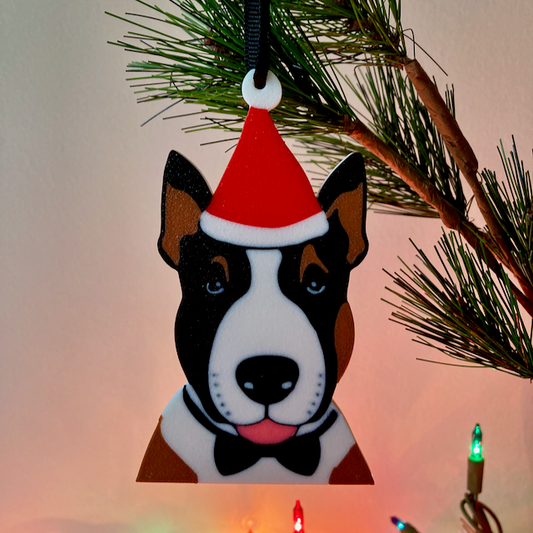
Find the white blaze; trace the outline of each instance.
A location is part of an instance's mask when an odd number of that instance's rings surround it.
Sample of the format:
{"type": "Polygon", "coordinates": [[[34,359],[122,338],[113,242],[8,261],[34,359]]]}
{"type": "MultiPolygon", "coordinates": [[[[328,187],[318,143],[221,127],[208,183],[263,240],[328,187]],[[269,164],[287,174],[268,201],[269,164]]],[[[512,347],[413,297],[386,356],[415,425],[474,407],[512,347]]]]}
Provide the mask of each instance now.
{"type": "Polygon", "coordinates": [[[284,400],[269,406],[269,417],[275,422],[293,425],[303,424],[316,412],[322,399],[325,385],[325,364],[322,349],[316,332],[302,310],[281,292],[278,282],[278,272],[282,257],[281,251],[277,249],[264,250],[246,250],[251,266],[251,285],[249,291],[233,304],[222,321],[215,336],[209,366],[209,380],[211,395],[219,411],[233,424],[251,424],[262,420],[265,415],[265,406],[250,399],[240,388],[236,380],[235,372],[240,362],[251,357],[265,355],[283,356],[295,360],[299,369],[299,378],[295,388],[284,400]]]}

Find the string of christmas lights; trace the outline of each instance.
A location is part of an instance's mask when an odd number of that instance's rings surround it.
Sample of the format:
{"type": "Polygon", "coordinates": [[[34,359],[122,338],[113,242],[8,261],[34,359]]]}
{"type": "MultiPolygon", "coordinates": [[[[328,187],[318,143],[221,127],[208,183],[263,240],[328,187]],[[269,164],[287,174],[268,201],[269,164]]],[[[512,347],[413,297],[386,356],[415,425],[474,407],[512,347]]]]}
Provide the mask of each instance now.
{"type": "MultiPolygon", "coordinates": [[[[482,433],[480,425],[477,423],[472,433],[471,447],[467,465],[467,492],[460,505],[463,515],[461,519],[461,525],[464,533],[503,533],[502,527],[495,513],[488,507],[479,501],[478,497],[482,490],[484,466],[482,433]]],[[[293,533],[304,533],[304,515],[300,500],[297,500],[293,511],[293,533]]],[[[412,525],[396,517],[391,517],[391,522],[403,533],[421,533],[412,525]]],[[[247,533],[252,533],[252,529],[247,533]]]]}
{"type": "MultiPolygon", "coordinates": [[[[471,449],[467,465],[467,492],[460,505],[464,518],[461,519],[462,527],[469,533],[503,533],[502,527],[495,513],[488,507],[479,501],[478,497],[482,490],[484,466],[482,432],[479,424],[476,424],[472,434],[471,449]],[[497,528],[493,529],[492,525],[497,528]]],[[[395,517],[391,517],[391,521],[398,529],[404,533],[419,533],[413,526],[395,517]]]]}

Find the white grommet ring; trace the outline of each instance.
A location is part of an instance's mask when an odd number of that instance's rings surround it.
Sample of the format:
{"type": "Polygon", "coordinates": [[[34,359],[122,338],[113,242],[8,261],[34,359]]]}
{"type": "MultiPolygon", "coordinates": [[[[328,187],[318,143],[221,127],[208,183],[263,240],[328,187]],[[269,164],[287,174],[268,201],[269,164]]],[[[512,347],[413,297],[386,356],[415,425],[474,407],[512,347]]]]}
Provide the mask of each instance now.
{"type": "Polygon", "coordinates": [[[253,77],[256,69],[251,69],[246,75],[242,83],[242,95],[247,104],[251,107],[269,110],[273,109],[278,105],[281,100],[282,94],[282,87],[277,77],[270,71],[267,72],[266,84],[263,89],[258,89],[255,87],[253,77]]]}

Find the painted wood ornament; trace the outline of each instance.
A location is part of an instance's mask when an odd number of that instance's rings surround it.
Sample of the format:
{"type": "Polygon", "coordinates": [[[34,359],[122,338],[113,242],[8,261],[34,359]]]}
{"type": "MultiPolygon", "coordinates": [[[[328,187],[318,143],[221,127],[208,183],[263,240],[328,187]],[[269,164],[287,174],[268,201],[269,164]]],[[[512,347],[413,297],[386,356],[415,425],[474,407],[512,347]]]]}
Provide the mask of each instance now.
{"type": "Polygon", "coordinates": [[[350,360],[354,341],[354,326],[347,295],[350,271],[364,259],[368,245],[365,230],[366,206],[366,180],[362,156],[352,153],[333,170],[316,197],[303,170],[278,133],[268,113],[281,99],[281,87],[276,77],[269,71],[265,88],[255,89],[252,69],[243,81],[243,96],[250,107],[238,145],[214,195],[198,170],[183,155],[171,151],[165,168],[162,201],[162,228],[158,246],[163,259],[178,272],[183,293],[174,328],[178,355],[188,381],[166,406],[148,447],[137,480],[153,482],[373,484],[371,473],[346,421],[331,397],[350,360]]]}

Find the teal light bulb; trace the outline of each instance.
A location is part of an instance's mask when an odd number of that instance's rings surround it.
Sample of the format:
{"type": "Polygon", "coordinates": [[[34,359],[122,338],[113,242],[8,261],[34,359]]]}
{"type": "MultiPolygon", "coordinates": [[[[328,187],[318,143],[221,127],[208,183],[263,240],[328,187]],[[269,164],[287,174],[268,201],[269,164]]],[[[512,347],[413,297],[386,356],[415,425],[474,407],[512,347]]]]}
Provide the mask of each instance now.
{"type": "Polygon", "coordinates": [[[391,517],[391,520],[394,525],[400,530],[403,530],[405,527],[405,523],[396,517],[391,517]]]}
{"type": "Polygon", "coordinates": [[[477,462],[483,461],[482,450],[482,433],[479,424],[476,424],[475,428],[472,434],[472,439],[470,459],[477,462]]]}

